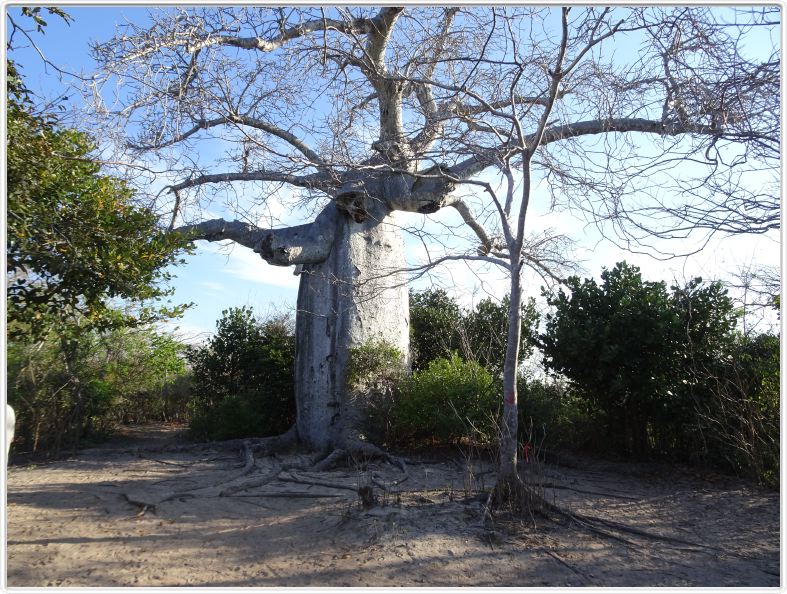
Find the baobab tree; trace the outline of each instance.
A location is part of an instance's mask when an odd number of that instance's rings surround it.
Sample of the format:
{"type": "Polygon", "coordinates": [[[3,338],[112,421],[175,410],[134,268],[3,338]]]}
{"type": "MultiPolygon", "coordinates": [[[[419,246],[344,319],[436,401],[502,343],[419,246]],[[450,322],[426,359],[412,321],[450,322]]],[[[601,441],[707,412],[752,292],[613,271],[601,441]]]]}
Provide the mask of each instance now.
{"type": "MultiPolygon", "coordinates": [[[[430,259],[428,267],[456,258],[497,265],[511,278],[510,325],[505,370],[500,477],[504,482],[516,479],[516,386],[523,266],[557,278],[568,261],[557,238],[525,221],[538,184],[554,208],[579,209],[595,221],[608,220],[619,237],[673,229],[676,212],[693,227],[723,189],[732,218],[750,216],[752,206],[740,207],[746,196],[766,196],[765,181],[747,186],[752,174],[768,170],[778,153],[778,53],[745,57],[738,41],[752,27],[768,28],[767,15],[748,14],[745,27],[721,22],[738,13],[696,9],[418,7],[292,8],[220,7],[155,11],[147,24],[122,25],[114,38],[93,48],[104,74],[92,88],[129,158],[166,167],[166,187],[159,200],[171,227],[198,240],[231,241],[257,252],[269,265],[294,266],[301,279],[297,307],[296,428],[288,435],[324,452],[380,452],[364,438],[364,403],[349,397],[344,384],[350,346],[382,340],[408,352],[407,266],[401,235],[401,211],[432,216],[449,207],[457,212],[472,240],[467,250],[430,259]],[[313,220],[302,225],[270,228],[261,225],[264,204],[289,196],[314,210],[313,220]],[[210,204],[225,195],[236,219],[211,218],[210,204]],[[112,105],[106,96],[109,88],[118,90],[112,105]],[[693,159],[691,169],[676,165],[693,159]]],[[[756,199],[754,208],[773,215],[773,203],[756,199]]]]}

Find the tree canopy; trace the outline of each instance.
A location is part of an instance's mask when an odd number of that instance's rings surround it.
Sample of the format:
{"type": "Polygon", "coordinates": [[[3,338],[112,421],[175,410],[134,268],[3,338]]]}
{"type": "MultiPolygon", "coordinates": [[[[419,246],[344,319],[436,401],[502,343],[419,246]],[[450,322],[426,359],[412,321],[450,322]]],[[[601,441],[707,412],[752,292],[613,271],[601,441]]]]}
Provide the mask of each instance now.
{"type": "Polygon", "coordinates": [[[87,134],[59,126],[52,115],[34,115],[24,103],[9,97],[7,116],[7,227],[8,317],[10,334],[39,334],[69,317],[97,327],[149,321],[158,317],[180,314],[182,307],[155,307],[152,302],[171,293],[162,285],[172,277],[165,267],[178,261],[177,252],[184,247],[182,238],[167,234],[157,226],[158,218],[152,210],[137,206],[133,200],[133,190],[120,180],[101,174],[101,166],[90,157],[95,146],[87,134]],[[137,312],[120,315],[110,306],[113,298],[142,306],[137,312]]]}
{"type": "MultiPolygon", "coordinates": [[[[480,203],[469,195],[484,185],[466,185],[482,171],[500,169],[522,157],[516,148],[526,142],[556,208],[578,209],[595,222],[611,224],[610,236],[684,235],[694,228],[732,232],[764,232],[778,227],[778,179],[773,173],[779,157],[779,65],[777,41],[769,43],[777,18],[770,9],[694,7],[570,8],[562,18],[557,8],[520,7],[180,8],[153,12],[151,25],[125,24],[113,39],[93,47],[105,78],[96,83],[96,97],[101,97],[102,83],[123,84],[121,104],[101,103],[99,112],[116,117],[112,130],[130,137],[118,139],[129,155],[170,156],[174,212],[189,221],[199,220],[198,200],[222,194],[229,185],[255,184],[253,204],[242,205],[246,221],[256,222],[265,212],[261,205],[285,185],[315,200],[332,196],[351,179],[373,193],[357,172],[382,174],[399,170],[414,175],[398,195],[385,198],[393,209],[426,212],[454,205],[486,254],[494,250],[503,232],[475,210],[480,203]],[[463,196],[445,194],[449,186],[464,189],[463,196]],[[680,160],[693,165],[672,176],[680,160]],[[211,143],[227,151],[207,150],[211,143]],[[560,55],[560,73],[553,68],[560,55]]],[[[223,236],[243,241],[242,233],[224,225],[223,236]]],[[[529,244],[532,259],[537,260],[537,246],[529,244]]],[[[369,207],[348,202],[349,210],[369,207]]]]}
{"type": "Polygon", "coordinates": [[[732,345],[737,318],[731,300],[719,283],[702,283],[701,279],[693,279],[684,288],[673,287],[670,295],[664,282],[644,281],[638,268],[622,262],[601,274],[601,285],[593,279],[568,278],[565,289],[548,295],[548,303],[556,309],[546,316],[546,328],[540,339],[547,367],[566,376],[577,390],[607,415],[607,439],[624,441],[624,447],[639,456],[648,453],[648,424],[658,416],[673,417],[681,410],[691,413],[693,402],[687,388],[707,379],[708,365],[728,352],[725,346],[732,345]]]}

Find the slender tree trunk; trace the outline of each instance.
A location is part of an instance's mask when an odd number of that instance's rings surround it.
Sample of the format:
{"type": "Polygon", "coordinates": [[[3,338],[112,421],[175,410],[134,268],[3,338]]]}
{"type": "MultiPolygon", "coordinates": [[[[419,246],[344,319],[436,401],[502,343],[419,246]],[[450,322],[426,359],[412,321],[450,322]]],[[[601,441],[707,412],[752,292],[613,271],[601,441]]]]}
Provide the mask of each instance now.
{"type": "Polygon", "coordinates": [[[508,326],[507,345],[504,366],[503,384],[504,394],[503,417],[501,425],[500,446],[500,458],[498,476],[498,481],[501,485],[512,484],[518,480],[517,466],[518,430],[518,403],[517,386],[518,364],[521,333],[521,277],[519,269],[512,270],[511,287],[508,315],[508,326]]]}
{"type": "Polygon", "coordinates": [[[350,440],[364,440],[365,402],[350,397],[346,388],[346,372],[351,348],[369,342],[386,342],[396,347],[407,358],[409,346],[409,311],[403,242],[399,229],[393,222],[390,212],[379,202],[362,222],[357,222],[350,216],[337,217],[334,241],[330,254],[324,262],[304,266],[299,289],[296,323],[296,393],[298,438],[307,446],[319,450],[344,447],[350,440]]]}

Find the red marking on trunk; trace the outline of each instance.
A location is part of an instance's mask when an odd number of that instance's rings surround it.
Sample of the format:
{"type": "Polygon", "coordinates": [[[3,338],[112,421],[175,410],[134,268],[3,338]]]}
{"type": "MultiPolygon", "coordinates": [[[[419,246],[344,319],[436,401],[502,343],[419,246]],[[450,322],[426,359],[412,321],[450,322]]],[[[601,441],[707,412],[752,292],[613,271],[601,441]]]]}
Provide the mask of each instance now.
{"type": "Polygon", "coordinates": [[[529,459],[529,454],[532,448],[532,444],[528,442],[528,443],[523,444],[522,449],[525,462],[529,464],[530,460],[529,459]]]}
{"type": "Polygon", "coordinates": [[[515,393],[511,391],[505,394],[505,403],[509,405],[514,405],[516,404],[516,400],[515,393]]]}

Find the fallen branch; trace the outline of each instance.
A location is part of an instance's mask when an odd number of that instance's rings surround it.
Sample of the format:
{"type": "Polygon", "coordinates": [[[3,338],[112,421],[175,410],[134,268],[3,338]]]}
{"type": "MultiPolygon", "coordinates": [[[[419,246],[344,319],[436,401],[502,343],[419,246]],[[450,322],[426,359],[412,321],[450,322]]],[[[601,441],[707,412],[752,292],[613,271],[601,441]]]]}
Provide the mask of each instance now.
{"type": "Polygon", "coordinates": [[[322,493],[300,492],[272,492],[270,493],[238,494],[224,495],[228,497],[239,498],[336,498],[343,497],[343,495],[335,493],[322,493]]]}
{"type": "Polygon", "coordinates": [[[278,480],[284,482],[289,482],[314,486],[319,486],[343,490],[349,490],[357,493],[358,489],[357,487],[316,480],[311,480],[293,476],[289,476],[287,477],[279,477],[278,480]]]}

